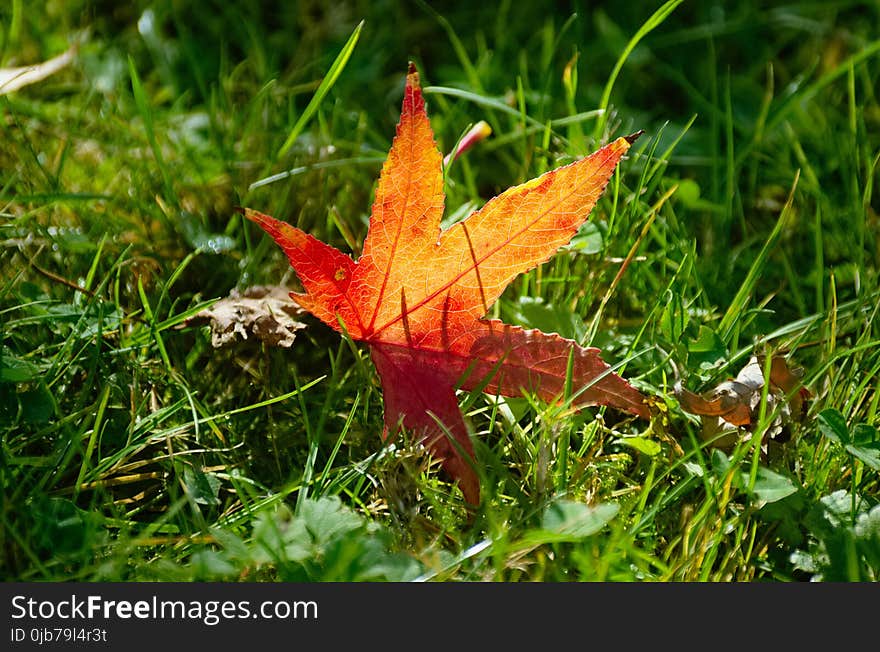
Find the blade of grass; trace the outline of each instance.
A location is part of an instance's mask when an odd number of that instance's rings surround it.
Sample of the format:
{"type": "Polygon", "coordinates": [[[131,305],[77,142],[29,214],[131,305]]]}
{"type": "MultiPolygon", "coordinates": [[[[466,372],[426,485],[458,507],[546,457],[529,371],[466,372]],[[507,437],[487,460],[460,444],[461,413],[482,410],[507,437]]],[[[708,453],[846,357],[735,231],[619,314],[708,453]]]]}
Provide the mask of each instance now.
{"type": "Polygon", "coordinates": [[[336,441],[329,455],[318,482],[323,492],[327,489],[331,480],[330,475],[333,463],[349,430],[353,422],[361,399],[361,395],[359,392],[355,397],[345,423],[341,429],[336,441]]]}
{"type": "Polygon", "coordinates": [[[598,108],[605,112],[594,127],[593,138],[597,141],[601,138],[607,122],[607,111],[610,100],[610,96],[617,78],[625,62],[633,50],[644,37],[664,22],[667,18],[684,0],[669,0],[655,11],[630,40],[618,59],[608,78],[601,97],[598,108]]]}
{"type": "Polygon", "coordinates": [[[601,317],[607,304],[617,287],[620,281],[633,259],[641,244],[647,235],[660,210],[665,203],[678,189],[678,185],[674,185],[662,195],[652,207],[651,212],[641,230],[639,235],[633,244],[610,285],[601,300],[599,307],[596,311],[584,342],[592,342],[598,331],[601,317]]]}
{"type": "Polygon", "coordinates": [[[452,45],[453,49],[460,63],[466,74],[468,81],[474,89],[480,93],[484,92],[480,76],[472,62],[463,44],[449,21],[426,2],[423,0],[417,0],[418,4],[437,21],[446,33],[452,45]]]}
{"type": "Polygon", "coordinates": [[[466,100],[483,107],[494,109],[512,116],[519,120],[523,119],[538,130],[543,130],[547,125],[527,115],[522,109],[522,107],[516,108],[510,106],[501,100],[481,94],[457,88],[440,86],[428,86],[423,89],[424,94],[430,94],[435,93],[455,97],[466,100]]]}
{"type": "Polygon", "coordinates": [[[79,487],[83,484],[94,449],[98,438],[104,425],[104,415],[107,405],[110,393],[110,385],[105,385],[103,389],[99,400],[98,407],[91,433],[83,456],[81,466],[74,487],[75,495],[78,493],[79,487]]]}
{"type": "MultiPolygon", "coordinates": [[[[735,327],[744,313],[749,299],[774,247],[777,243],[784,229],[788,224],[793,214],[792,207],[795,192],[801,172],[797,171],[788,198],[772,231],[752,264],[746,277],[743,281],[721,320],[718,331],[722,341],[729,344],[735,327]]],[[[734,342],[732,348],[736,348],[734,342]]]]}
{"type": "MultiPolygon", "coordinates": [[[[850,68],[862,63],[880,52],[880,39],[872,42],[857,53],[851,56],[810,85],[782,100],[777,108],[770,113],[764,129],[765,133],[772,131],[796,109],[810,100],[823,89],[848,72],[850,68]]],[[[737,169],[752,152],[755,142],[750,142],[741,147],[737,156],[736,163],[737,169]]]]}
{"type": "Polygon", "coordinates": [[[145,316],[149,324],[151,334],[157,345],[158,350],[167,370],[172,373],[173,367],[167,352],[161,335],[157,328],[157,323],[148,298],[144,289],[141,277],[137,277],[137,288],[139,297],[140,297],[145,316]]]}
{"type": "Polygon", "coordinates": [[[305,173],[309,171],[330,168],[342,167],[347,168],[354,165],[373,164],[381,165],[385,160],[384,156],[368,156],[364,157],[356,157],[330,160],[293,168],[286,171],[271,175],[258,180],[249,185],[248,191],[285,179],[305,173]]]}
{"type": "Polygon", "coordinates": [[[277,154],[278,158],[284,156],[294,143],[305,126],[317,110],[326,95],[336,82],[346,65],[356,45],[365,21],[361,21],[357,26],[339,53],[310,101],[303,112],[299,117],[289,133],[287,138],[277,154]]]}
{"type": "Polygon", "coordinates": [[[164,198],[169,204],[177,206],[177,201],[170,172],[166,164],[155,134],[152,112],[149,99],[139,77],[133,58],[129,55],[128,62],[132,88],[136,106],[143,122],[148,142],[152,151],[163,180],[164,190],[164,198]]]}

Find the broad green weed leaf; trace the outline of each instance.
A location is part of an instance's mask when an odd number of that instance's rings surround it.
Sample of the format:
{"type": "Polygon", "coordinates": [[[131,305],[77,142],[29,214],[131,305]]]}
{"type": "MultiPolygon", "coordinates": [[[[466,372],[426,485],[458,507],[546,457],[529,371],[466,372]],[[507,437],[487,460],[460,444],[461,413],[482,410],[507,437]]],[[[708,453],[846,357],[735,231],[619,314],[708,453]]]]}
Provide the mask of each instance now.
{"type": "Polygon", "coordinates": [[[0,347],[0,382],[16,383],[32,381],[38,379],[41,375],[41,370],[39,366],[28,360],[18,357],[5,347],[0,347]]]}
{"type": "Polygon", "coordinates": [[[707,326],[700,326],[696,339],[689,342],[687,346],[689,354],[689,358],[698,364],[701,369],[705,371],[711,370],[720,364],[726,359],[727,351],[722,341],[715,331],[707,326]]]}
{"type": "Polygon", "coordinates": [[[197,503],[205,505],[219,505],[220,501],[218,498],[219,492],[222,482],[214,473],[205,473],[200,469],[188,467],[184,471],[184,482],[188,491],[195,501],[197,503]]]}
{"type": "Polygon", "coordinates": [[[675,343],[679,342],[684,334],[689,322],[689,316],[688,311],[684,305],[680,294],[670,291],[666,304],[661,315],[659,325],[664,338],[671,343],[675,343]]]}
{"type": "Polygon", "coordinates": [[[871,447],[864,446],[846,445],[846,450],[856,458],[875,471],[880,471],[880,445],[875,445],[871,447]]]}
{"type": "Polygon", "coordinates": [[[825,437],[843,445],[846,451],[875,471],[880,471],[880,442],[876,428],[867,424],[856,424],[851,433],[842,413],[836,409],[830,408],[820,412],[818,420],[819,430],[825,437]]]}
{"type": "Polygon", "coordinates": [[[591,255],[601,253],[604,249],[604,238],[600,227],[595,223],[591,221],[583,224],[566,248],[581,254],[591,255]]]}
{"type": "Polygon", "coordinates": [[[852,434],[852,441],[853,445],[858,446],[874,447],[880,444],[880,431],[877,427],[864,423],[858,423],[853,427],[852,434]]]}
{"type": "Polygon", "coordinates": [[[624,437],[616,439],[616,442],[634,449],[646,455],[653,457],[661,452],[661,445],[656,441],[642,437],[624,437]]]}
{"type": "Polygon", "coordinates": [[[605,503],[591,506],[578,502],[562,499],[550,504],[543,515],[541,528],[527,532],[521,543],[536,545],[547,543],[578,541],[598,532],[614,518],[619,511],[619,505],[611,503],[605,503]]]}
{"type": "Polygon", "coordinates": [[[337,496],[320,497],[316,500],[307,500],[302,503],[301,512],[294,518],[300,518],[304,520],[306,527],[313,537],[316,544],[320,545],[338,537],[354,531],[364,526],[363,518],[344,505],[337,496]]]}
{"type": "Polygon", "coordinates": [[[214,550],[205,549],[195,551],[191,556],[189,563],[191,564],[194,574],[199,578],[212,579],[233,576],[237,573],[237,567],[225,556],[221,553],[214,550]]]}
{"type": "Polygon", "coordinates": [[[829,408],[820,412],[818,417],[819,431],[826,437],[838,443],[845,444],[850,443],[850,435],[846,420],[839,410],[833,408],[829,408]]]}
{"type": "MultiPolygon", "coordinates": [[[[761,503],[773,503],[793,494],[798,491],[798,486],[789,478],[774,472],[764,466],[758,468],[756,481],[753,487],[753,493],[761,503]]],[[[744,474],[743,480],[744,484],[748,482],[748,474],[744,474]]]]}
{"type": "Polygon", "coordinates": [[[518,299],[512,308],[511,319],[528,328],[533,328],[549,333],[556,333],[565,338],[581,341],[587,332],[583,319],[573,312],[548,303],[540,298],[524,296],[518,299]]]}
{"type": "MultiPolygon", "coordinates": [[[[250,544],[252,559],[259,564],[273,564],[282,580],[289,581],[407,581],[416,578],[422,571],[420,564],[412,557],[391,551],[387,531],[343,504],[337,496],[303,500],[298,513],[294,513],[284,504],[271,514],[262,514],[258,517],[250,544]]],[[[234,555],[241,558],[241,547],[234,543],[234,555]]]]}
{"type": "Polygon", "coordinates": [[[846,450],[873,470],[880,471],[880,435],[877,428],[868,424],[860,423],[853,426],[852,437],[852,444],[846,446],[846,450]]]}
{"type": "Polygon", "coordinates": [[[71,555],[88,551],[96,542],[96,538],[101,536],[100,519],[96,514],[79,508],[70,500],[58,497],[50,498],[45,496],[31,503],[32,515],[35,522],[39,525],[38,536],[34,542],[37,548],[54,554],[71,555]]]}

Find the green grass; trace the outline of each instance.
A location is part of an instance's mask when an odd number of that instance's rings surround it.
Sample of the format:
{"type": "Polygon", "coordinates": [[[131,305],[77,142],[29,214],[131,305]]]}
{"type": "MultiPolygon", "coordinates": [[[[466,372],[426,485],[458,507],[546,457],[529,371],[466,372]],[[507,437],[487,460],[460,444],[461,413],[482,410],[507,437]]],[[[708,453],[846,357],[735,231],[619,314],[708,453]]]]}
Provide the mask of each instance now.
{"type": "Polygon", "coordinates": [[[431,9],[422,3],[184,3],[161,1],[109,9],[86,2],[13,3],[0,9],[0,67],[41,62],[83,38],[76,65],[0,100],[0,486],[0,572],[4,580],[610,580],[877,580],[880,575],[880,243],[878,164],[880,160],[880,11],[875,3],[669,3],[573,5],[570,10],[504,2],[492,9],[431,9]],[[461,218],[503,189],[588,153],[612,137],[645,129],[573,246],[511,285],[491,314],[599,346],[605,359],[657,401],[651,424],[602,408],[575,413],[525,398],[502,400],[476,393],[459,396],[473,430],[484,495],[476,515],[412,440],[382,447],[382,395],[367,352],[310,318],[291,349],[268,347],[253,338],[214,350],[208,329],[188,319],[235,287],[296,282],[279,250],[233,210],[240,204],[283,218],[346,251],[357,251],[364,237],[375,180],[394,132],[409,59],[419,64],[438,145],[447,153],[473,122],[489,121],[494,134],[457,161],[446,174],[447,222],[461,218]],[[753,352],[789,355],[813,395],[802,418],[788,423],[789,442],[771,442],[778,414],[764,397],[753,433],[723,451],[702,440],[699,418],[682,411],[673,391],[677,373],[692,391],[703,391],[736,374],[753,352]]]}

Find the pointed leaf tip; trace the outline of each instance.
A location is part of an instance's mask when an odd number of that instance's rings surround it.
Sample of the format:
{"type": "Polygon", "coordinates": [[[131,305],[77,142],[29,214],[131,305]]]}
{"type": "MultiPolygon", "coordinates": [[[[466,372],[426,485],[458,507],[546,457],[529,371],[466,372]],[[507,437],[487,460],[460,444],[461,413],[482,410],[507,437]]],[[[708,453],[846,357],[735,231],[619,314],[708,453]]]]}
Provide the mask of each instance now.
{"type": "Polygon", "coordinates": [[[406,81],[406,86],[407,90],[412,89],[420,94],[421,90],[420,85],[420,77],[418,71],[414,62],[409,62],[409,63],[406,81]]]}
{"type": "Polygon", "coordinates": [[[402,112],[402,120],[405,114],[411,115],[424,112],[425,106],[424,99],[421,90],[419,74],[414,63],[410,61],[406,79],[402,112]]]}
{"type": "Polygon", "coordinates": [[[409,68],[406,72],[406,87],[407,91],[412,90],[420,94],[422,91],[422,86],[419,77],[419,70],[411,60],[409,63],[409,68]]]}
{"type": "Polygon", "coordinates": [[[645,133],[645,130],[640,130],[632,134],[623,137],[629,144],[633,144],[639,137],[645,133]]]}

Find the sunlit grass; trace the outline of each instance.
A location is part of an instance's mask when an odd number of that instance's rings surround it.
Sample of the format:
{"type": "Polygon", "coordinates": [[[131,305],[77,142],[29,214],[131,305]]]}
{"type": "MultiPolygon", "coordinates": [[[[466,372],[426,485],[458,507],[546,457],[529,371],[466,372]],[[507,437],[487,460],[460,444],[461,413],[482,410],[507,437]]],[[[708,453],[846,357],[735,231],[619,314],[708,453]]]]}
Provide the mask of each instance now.
{"type": "Polygon", "coordinates": [[[53,4],[0,15],[0,66],[17,66],[49,58],[86,33],[76,65],[0,100],[0,435],[0,566],[4,580],[230,580],[876,580],[880,571],[879,507],[880,301],[877,199],[880,120],[877,9],[869,3],[789,5],[768,11],[743,1],[723,16],[695,4],[659,3],[636,12],[611,3],[577,15],[503,3],[495,9],[435,13],[425,5],[400,2],[382,11],[345,3],[311,13],[283,7],[271,22],[254,2],[175,8],[165,2],[102,15],[53,4]],[[615,412],[464,393],[458,397],[472,429],[484,496],[475,515],[416,444],[405,437],[382,444],[382,397],[367,351],[309,318],[290,350],[271,347],[252,337],[218,350],[192,316],[236,287],[297,282],[276,248],[233,210],[238,204],[260,208],[356,255],[364,238],[375,179],[393,134],[409,59],[418,63],[439,148],[448,153],[471,124],[486,119],[494,133],[446,171],[446,223],[462,218],[496,193],[590,152],[608,138],[645,129],[572,246],[512,283],[491,314],[602,348],[604,358],[656,400],[651,424],[615,412]],[[692,391],[705,391],[737,373],[754,352],[787,354],[812,395],[802,419],[789,424],[790,441],[769,446],[776,416],[765,402],[750,436],[721,451],[703,442],[699,418],[682,410],[672,389],[678,377],[692,391]]]}

